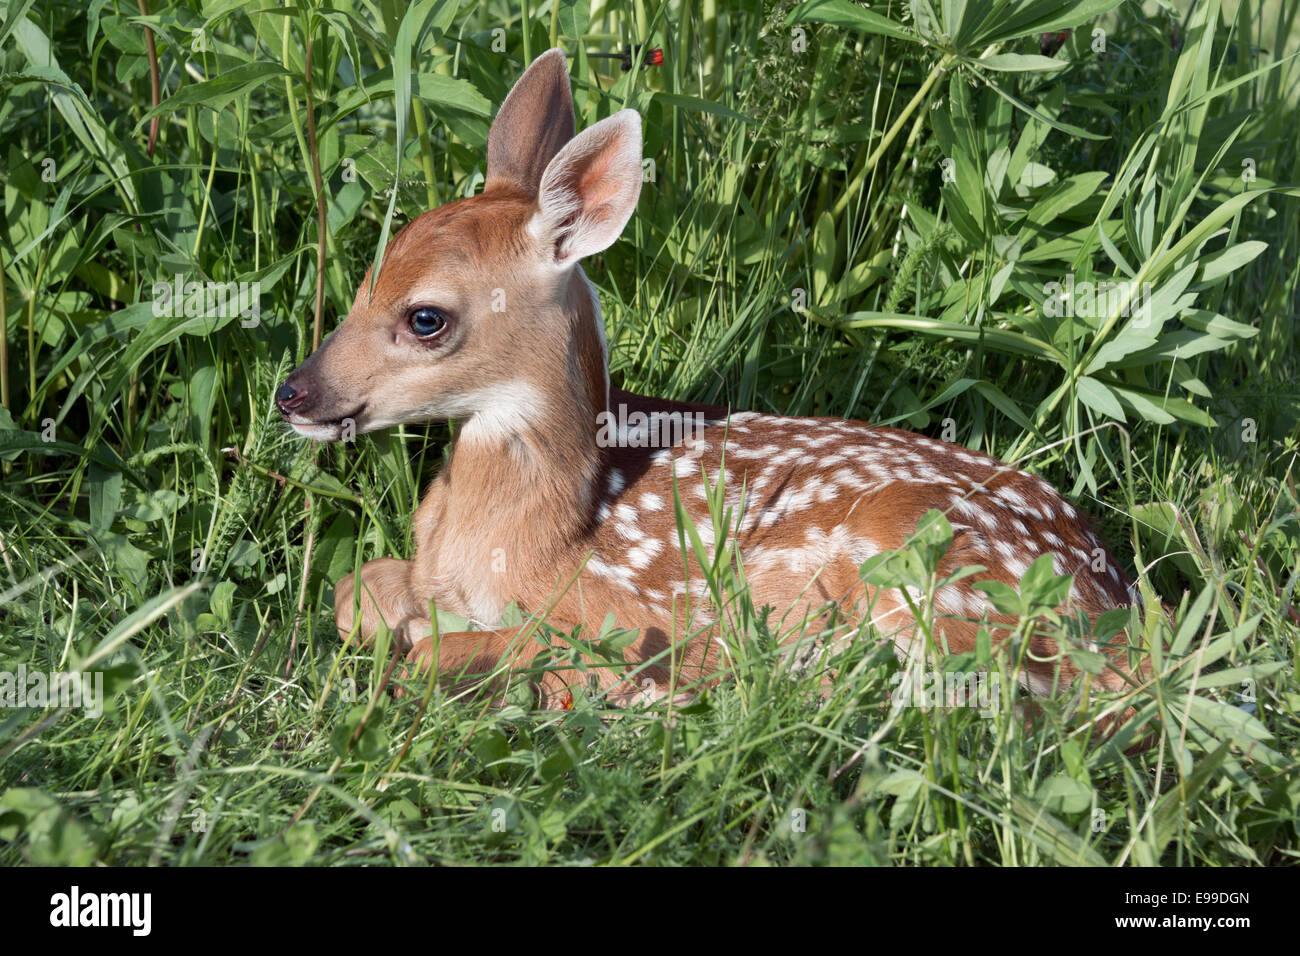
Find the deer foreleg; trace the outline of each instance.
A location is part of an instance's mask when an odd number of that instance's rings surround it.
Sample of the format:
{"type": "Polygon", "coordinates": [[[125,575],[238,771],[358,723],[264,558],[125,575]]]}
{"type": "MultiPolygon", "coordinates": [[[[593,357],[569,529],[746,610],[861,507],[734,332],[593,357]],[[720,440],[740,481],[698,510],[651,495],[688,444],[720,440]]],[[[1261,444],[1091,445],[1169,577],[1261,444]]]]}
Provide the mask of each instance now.
{"type": "MultiPolygon", "coordinates": [[[[380,628],[385,627],[402,643],[407,628],[399,626],[407,619],[422,613],[427,618],[428,610],[411,590],[410,580],[411,562],[393,558],[382,558],[366,562],[357,574],[349,574],[337,584],[335,596],[336,623],[341,637],[346,641],[353,640],[364,646],[373,641],[380,628]]],[[[410,645],[402,644],[404,650],[410,645]]]]}

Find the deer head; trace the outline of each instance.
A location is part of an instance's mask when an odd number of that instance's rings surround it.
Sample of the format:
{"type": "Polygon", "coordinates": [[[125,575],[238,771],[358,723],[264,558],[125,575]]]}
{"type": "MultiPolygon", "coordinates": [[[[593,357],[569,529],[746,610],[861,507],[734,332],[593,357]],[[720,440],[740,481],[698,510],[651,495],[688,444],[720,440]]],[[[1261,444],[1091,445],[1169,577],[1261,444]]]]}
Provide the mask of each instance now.
{"type": "Polygon", "coordinates": [[[608,379],[603,329],[592,290],[578,262],[615,242],[636,206],[641,184],[641,131],[638,113],[623,109],[575,136],[572,100],[563,52],[554,48],[538,58],[513,87],[489,131],[486,184],[482,193],[426,212],[403,228],[386,248],[373,289],[369,269],[343,322],[280,386],[274,399],[282,416],[299,434],[318,440],[340,440],[349,422],[359,434],[406,422],[453,418],[465,421],[463,434],[493,436],[517,433],[558,404],[590,423],[607,405],[608,379]]]}

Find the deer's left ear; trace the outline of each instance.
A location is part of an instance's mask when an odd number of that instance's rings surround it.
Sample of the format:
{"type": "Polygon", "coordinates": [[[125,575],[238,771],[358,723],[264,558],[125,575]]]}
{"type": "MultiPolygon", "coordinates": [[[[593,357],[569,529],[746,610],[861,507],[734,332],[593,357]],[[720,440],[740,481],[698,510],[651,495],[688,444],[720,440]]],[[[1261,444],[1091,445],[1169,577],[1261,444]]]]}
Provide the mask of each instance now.
{"type": "Polygon", "coordinates": [[[618,237],[635,209],[642,182],[642,141],[640,116],[635,110],[625,109],[591,126],[569,142],[547,166],[541,180],[538,196],[538,210],[529,224],[529,232],[552,248],[555,265],[566,266],[609,247],[618,237]]]}
{"type": "Polygon", "coordinates": [[[530,197],[536,196],[542,174],[549,162],[574,135],[575,128],[572,99],[565,55],[559,48],[553,48],[537,58],[519,79],[508,95],[489,131],[485,191],[504,185],[520,190],[530,197]]]}

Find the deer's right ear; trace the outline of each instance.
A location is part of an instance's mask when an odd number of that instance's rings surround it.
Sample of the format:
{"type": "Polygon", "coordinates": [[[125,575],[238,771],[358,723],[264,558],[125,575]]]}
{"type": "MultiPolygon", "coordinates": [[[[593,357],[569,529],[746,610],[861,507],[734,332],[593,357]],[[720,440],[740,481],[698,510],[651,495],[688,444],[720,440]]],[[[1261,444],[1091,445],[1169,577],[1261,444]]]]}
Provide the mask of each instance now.
{"type": "Polygon", "coordinates": [[[545,169],[537,199],[538,207],[528,227],[531,234],[549,247],[555,265],[564,267],[606,248],[617,239],[635,209],[642,183],[642,137],[639,113],[626,108],[584,130],[560,151],[545,169]]]}
{"type": "Polygon", "coordinates": [[[530,197],[537,196],[541,177],[548,164],[573,137],[575,130],[571,92],[564,52],[556,47],[537,57],[508,95],[490,129],[488,140],[488,157],[485,191],[500,185],[520,190],[530,197]]]}

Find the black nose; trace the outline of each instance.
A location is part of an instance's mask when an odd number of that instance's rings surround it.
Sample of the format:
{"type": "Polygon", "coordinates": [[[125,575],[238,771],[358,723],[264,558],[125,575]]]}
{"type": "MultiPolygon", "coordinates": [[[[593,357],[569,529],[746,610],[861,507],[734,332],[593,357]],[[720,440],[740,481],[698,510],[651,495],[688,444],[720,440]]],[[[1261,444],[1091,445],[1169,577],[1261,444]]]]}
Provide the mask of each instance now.
{"type": "Polygon", "coordinates": [[[301,405],[306,397],[306,389],[296,388],[287,381],[278,388],[275,398],[277,405],[283,414],[301,405]]]}

